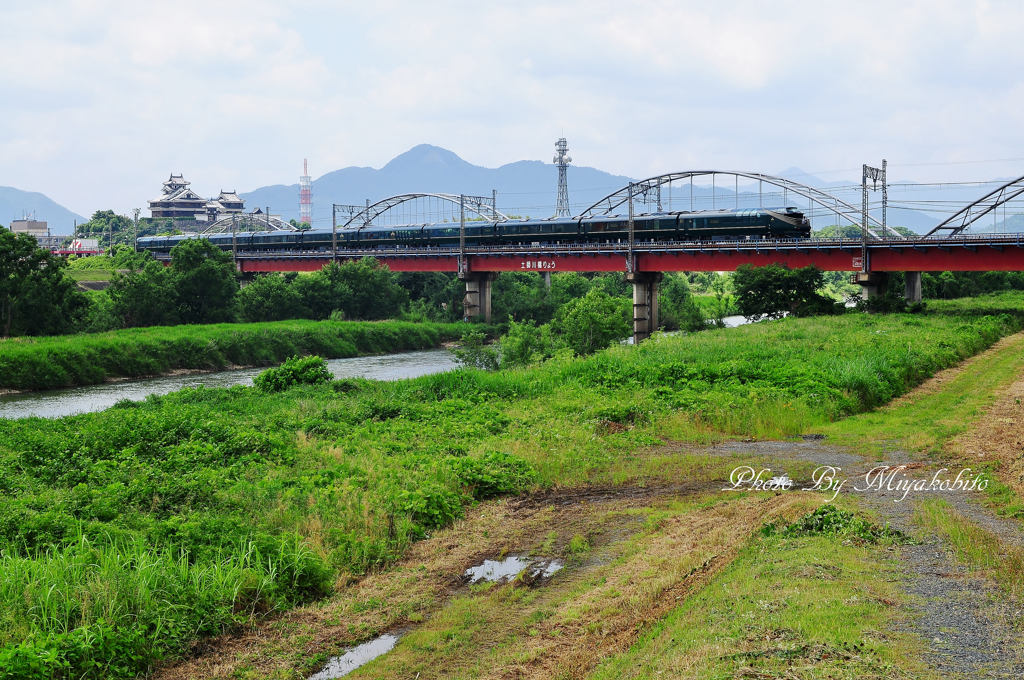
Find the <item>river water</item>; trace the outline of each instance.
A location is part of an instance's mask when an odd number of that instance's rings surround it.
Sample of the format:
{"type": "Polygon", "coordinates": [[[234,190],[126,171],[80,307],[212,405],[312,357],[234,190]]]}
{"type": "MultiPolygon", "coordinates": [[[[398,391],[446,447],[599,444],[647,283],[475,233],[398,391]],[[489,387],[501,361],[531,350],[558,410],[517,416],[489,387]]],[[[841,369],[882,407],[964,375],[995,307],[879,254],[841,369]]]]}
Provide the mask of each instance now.
{"type": "MultiPolygon", "coordinates": [[[[235,370],[116,382],[75,388],[0,395],[0,417],[9,419],[33,416],[52,418],[107,409],[121,399],[142,400],[151,394],[163,395],[187,387],[203,385],[211,388],[253,384],[253,378],[265,368],[248,368],[235,370]]],[[[444,348],[387,355],[330,360],[326,363],[336,378],[364,377],[369,379],[390,380],[414,377],[454,369],[457,365],[448,350],[444,348]]]]}
{"type": "MultiPolygon", "coordinates": [[[[10,419],[34,416],[50,418],[103,410],[123,399],[139,401],[152,394],[162,395],[188,387],[205,386],[211,388],[253,384],[253,378],[265,368],[249,368],[209,373],[199,373],[116,382],[73,388],[0,395],[0,418],[10,419]]],[[[444,348],[387,355],[330,360],[326,363],[336,378],[364,377],[369,379],[390,380],[408,378],[455,369],[457,365],[449,351],[444,348]]],[[[733,316],[723,319],[729,328],[748,323],[743,316],[733,316]]],[[[632,337],[625,342],[632,344],[632,337]]]]}

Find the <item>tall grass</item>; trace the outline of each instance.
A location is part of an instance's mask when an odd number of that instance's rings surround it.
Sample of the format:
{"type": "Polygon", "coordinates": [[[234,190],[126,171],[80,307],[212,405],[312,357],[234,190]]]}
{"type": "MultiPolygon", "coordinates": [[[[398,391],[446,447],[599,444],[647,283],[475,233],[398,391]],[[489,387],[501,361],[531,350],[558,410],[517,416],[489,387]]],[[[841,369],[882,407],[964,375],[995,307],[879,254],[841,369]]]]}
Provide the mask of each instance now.
{"type": "Polygon", "coordinates": [[[99,678],[136,675],[154,661],[200,637],[217,634],[244,624],[253,615],[326,593],[330,577],[324,565],[298,537],[281,542],[276,551],[263,551],[252,541],[219,550],[214,559],[195,564],[184,551],[156,551],[139,538],[94,542],[80,534],[75,541],[29,555],[0,550],[0,598],[6,619],[17,623],[3,631],[7,646],[0,650],[0,678],[99,678]]]}
{"type": "Polygon", "coordinates": [[[285,321],[269,323],[160,327],[124,330],[95,334],[38,338],[16,338],[0,341],[0,388],[33,390],[100,383],[111,377],[136,377],[162,374],[174,369],[222,369],[234,365],[272,365],[294,355],[316,354],[329,359],[428,348],[462,337],[465,325],[398,322],[341,322],[285,321]]]}
{"type": "MultiPolygon", "coordinates": [[[[300,385],[273,394],[246,387],[189,389],[100,412],[53,420],[0,421],[0,646],[0,668],[16,666],[37,677],[128,677],[164,656],[183,653],[194,638],[210,635],[291,603],[317,597],[339,577],[386,567],[414,541],[457,518],[471,502],[538,486],[639,481],[658,476],[676,479],[684,456],[633,456],[669,423],[704,437],[709,432],[765,436],[785,435],[883,403],[944,368],[1021,328],[1024,296],[997,304],[1013,313],[963,315],[956,308],[923,316],[854,314],[820,319],[792,319],[683,336],[660,337],[636,347],[617,347],[587,358],[559,357],[538,366],[493,373],[466,369],[395,382],[349,381],[328,385],[300,385]]],[[[367,347],[408,341],[409,333],[431,327],[354,323],[344,341],[367,347]]],[[[284,328],[327,327],[305,322],[289,322],[284,328]]]]}

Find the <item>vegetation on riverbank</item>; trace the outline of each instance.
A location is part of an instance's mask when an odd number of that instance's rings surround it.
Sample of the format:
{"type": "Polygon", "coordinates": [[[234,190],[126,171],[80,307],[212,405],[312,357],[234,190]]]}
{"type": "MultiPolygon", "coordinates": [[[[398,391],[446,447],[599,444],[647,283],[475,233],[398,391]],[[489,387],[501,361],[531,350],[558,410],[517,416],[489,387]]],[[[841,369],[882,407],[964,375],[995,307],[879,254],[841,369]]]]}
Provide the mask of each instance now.
{"type": "MultiPolygon", "coordinates": [[[[245,626],[263,615],[323,596],[352,576],[387,567],[417,540],[453,522],[478,500],[538,487],[677,481],[698,463],[689,456],[636,452],[664,434],[681,441],[728,434],[783,437],[885,403],[931,375],[1021,328],[1024,298],[1006,296],[989,304],[999,314],[964,316],[970,301],[925,315],[870,316],[856,313],[826,318],[784,320],[685,336],[661,337],[637,347],[615,347],[583,359],[563,355],[536,366],[494,373],[466,369],[399,382],[345,381],[265,392],[256,388],[192,389],[100,412],[53,420],[0,421],[0,664],[22,669],[22,677],[129,677],[161,658],[182,653],[193,639],[245,626]]],[[[403,341],[402,323],[351,325],[369,334],[367,342],[403,341]]],[[[316,328],[346,326],[292,322],[281,327],[316,328]]]]}
{"type": "Polygon", "coordinates": [[[348,322],[295,320],[267,323],[158,327],[121,330],[95,334],[0,340],[0,388],[30,390],[96,384],[111,378],[131,378],[162,374],[178,369],[218,370],[236,366],[255,366],[279,363],[291,356],[314,354],[327,358],[339,358],[431,348],[459,338],[465,330],[465,324],[414,323],[397,321],[377,322],[348,322]]]}

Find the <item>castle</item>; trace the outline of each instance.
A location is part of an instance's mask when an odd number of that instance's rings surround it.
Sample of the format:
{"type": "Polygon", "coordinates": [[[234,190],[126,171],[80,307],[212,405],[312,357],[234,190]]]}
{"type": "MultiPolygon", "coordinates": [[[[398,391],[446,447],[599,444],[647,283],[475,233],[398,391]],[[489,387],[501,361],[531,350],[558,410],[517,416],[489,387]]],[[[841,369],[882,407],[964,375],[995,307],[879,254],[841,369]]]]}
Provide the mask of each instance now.
{"type": "Polygon", "coordinates": [[[163,183],[162,194],[155,199],[148,201],[152,218],[186,218],[205,219],[211,222],[226,216],[244,212],[244,201],[238,197],[236,191],[228,192],[222,190],[216,199],[204,199],[189,188],[190,182],[184,180],[182,175],[171,175],[169,179],[163,183]]]}

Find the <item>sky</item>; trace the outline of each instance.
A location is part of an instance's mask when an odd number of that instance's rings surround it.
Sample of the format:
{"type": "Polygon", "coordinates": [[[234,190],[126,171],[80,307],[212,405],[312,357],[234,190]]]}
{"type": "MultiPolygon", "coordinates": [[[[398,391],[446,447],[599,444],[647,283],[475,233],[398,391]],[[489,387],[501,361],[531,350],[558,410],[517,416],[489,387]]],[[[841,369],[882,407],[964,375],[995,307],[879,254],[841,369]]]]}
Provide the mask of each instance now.
{"type": "Polygon", "coordinates": [[[306,157],[313,177],[349,165],[378,167],[420,142],[444,147],[475,164],[492,167],[524,159],[551,160],[556,138],[567,136],[573,163],[640,178],[671,171],[713,168],[775,173],[794,166],[827,180],[859,179],[859,166],[889,160],[893,180],[964,181],[1024,175],[1024,40],[1024,3],[935,0],[840,3],[813,1],[515,1],[175,0],[167,2],[104,0],[0,1],[0,185],[44,193],[81,215],[109,207],[123,214],[155,197],[170,172],[183,173],[201,195],[296,182],[306,157]]]}

